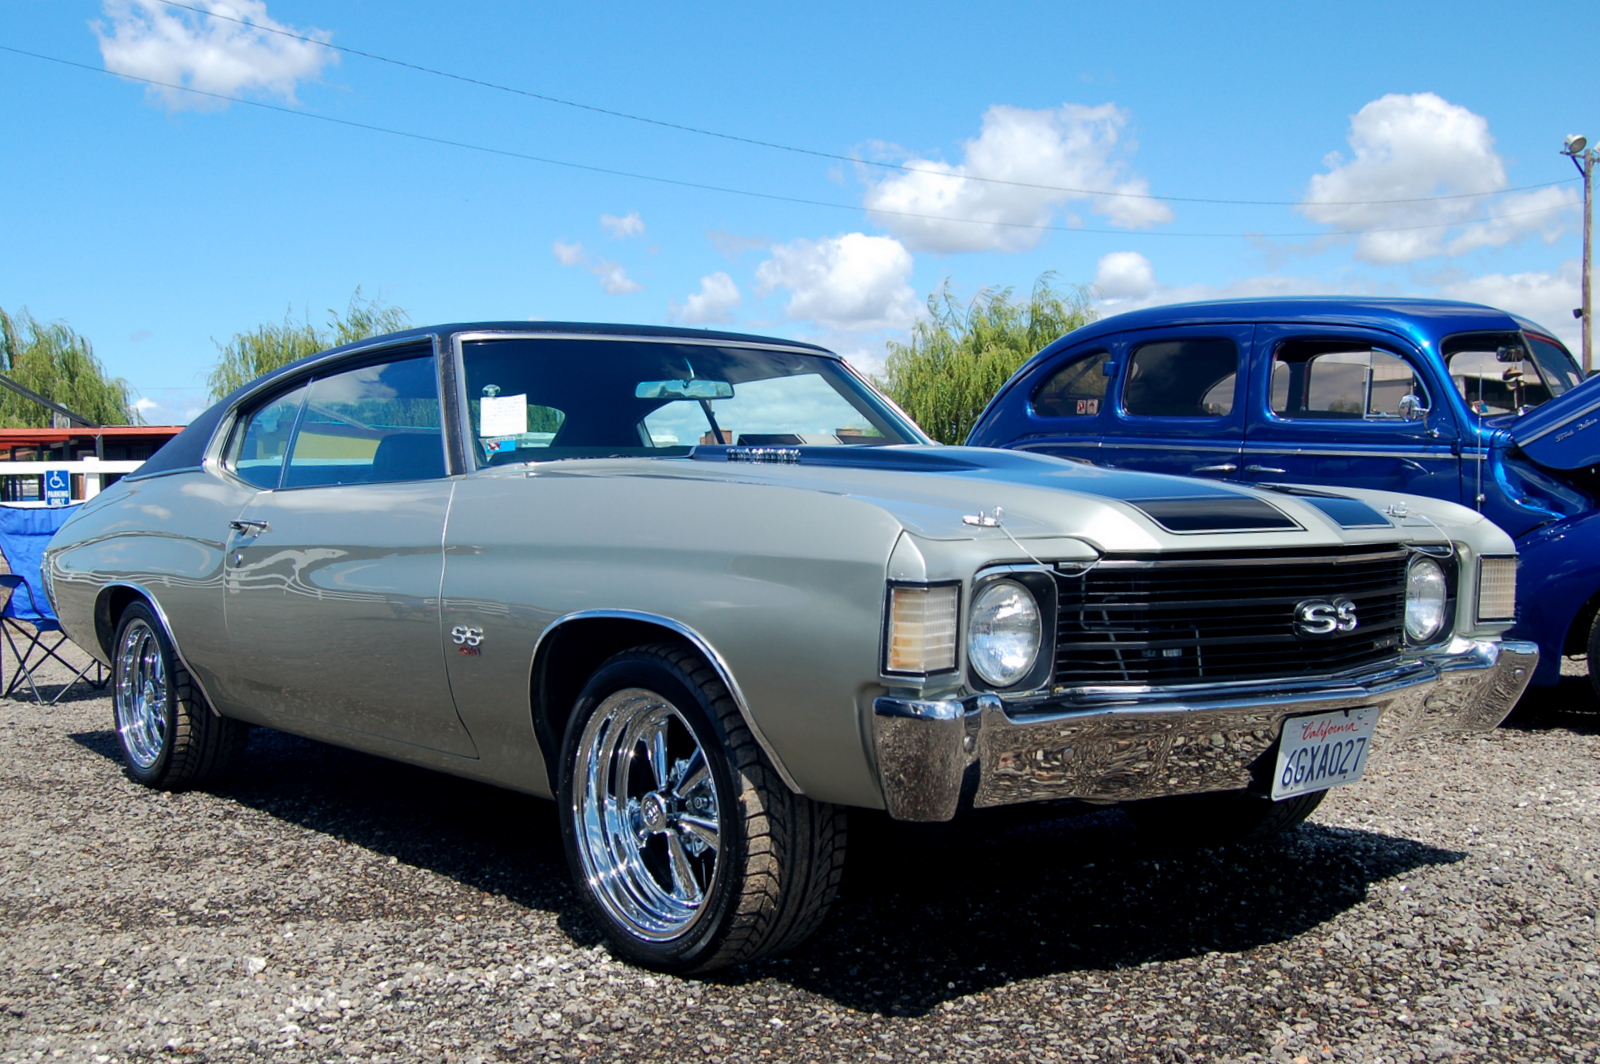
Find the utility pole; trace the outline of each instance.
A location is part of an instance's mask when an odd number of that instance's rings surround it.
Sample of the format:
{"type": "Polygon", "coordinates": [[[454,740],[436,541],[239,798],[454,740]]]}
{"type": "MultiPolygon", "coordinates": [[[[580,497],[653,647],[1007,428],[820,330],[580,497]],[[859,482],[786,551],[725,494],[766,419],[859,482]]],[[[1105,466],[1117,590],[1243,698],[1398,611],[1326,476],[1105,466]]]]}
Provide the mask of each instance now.
{"type": "Polygon", "coordinates": [[[1586,377],[1594,372],[1593,353],[1593,313],[1591,289],[1593,197],[1593,174],[1600,152],[1588,147],[1586,137],[1573,134],[1566,137],[1562,153],[1571,158],[1583,179],[1584,196],[1581,280],[1581,306],[1573,312],[1581,319],[1581,363],[1586,377]]]}

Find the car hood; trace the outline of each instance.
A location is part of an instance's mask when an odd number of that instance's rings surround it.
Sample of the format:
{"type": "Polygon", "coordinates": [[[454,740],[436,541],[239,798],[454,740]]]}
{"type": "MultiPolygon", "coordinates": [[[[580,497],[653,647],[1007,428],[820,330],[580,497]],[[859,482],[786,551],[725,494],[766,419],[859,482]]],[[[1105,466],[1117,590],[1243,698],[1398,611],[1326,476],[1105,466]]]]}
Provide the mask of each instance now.
{"type": "Polygon", "coordinates": [[[1571,470],[1600,463],[1600,374],[1585,381],[1578,387],[1548,402],[1504,426],[1503,430],[1517,446],[1535,462],[1550,469],[1571,470]]]}
{"type": "Polygon", "coordinates": [[[579,460],[537,464],[528,471],[534,476],[647,476],[743,483],[824,492],[870,503],[893,515],[907,530],[930,539],[967,539],[1009,536],[1022,540],[1068,537],[1104,551],[1211,549],[1227,546],[1335,545],[1348,542],[1445,539],[1441,526],[1477,516],[1445,502],[1366,492],[1335,493],[1303,488],[1260,489],[1191,478],[1118,470],[1018,451],[944,446],[836,447],[789,448],[700,447],[688,459],[619,459],[579,460]],[[1405,499],[1414,514],[1426,506],[1435,520],[1392,517],[1380,511],[1392,499],[1405,499]]]}

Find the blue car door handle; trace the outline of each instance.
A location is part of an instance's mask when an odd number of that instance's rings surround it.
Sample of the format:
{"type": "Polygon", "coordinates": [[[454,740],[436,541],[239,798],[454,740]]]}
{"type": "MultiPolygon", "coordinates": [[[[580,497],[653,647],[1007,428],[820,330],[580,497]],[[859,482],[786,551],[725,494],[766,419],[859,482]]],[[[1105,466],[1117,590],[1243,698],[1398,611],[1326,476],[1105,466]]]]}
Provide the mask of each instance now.
{"type": "Polygon", "coordinates": [[[1250,465],[1246,467],[1246,472],[1253,473],[1282,474],[1286,473],[1286,470],[1282,468],[1260,465],[1250,465]]]}
{"type": "Polygon", "coordinates": [[[1213,465],[1199,466],[1193,468],[1192,472],[1197,473],[1232,473],[1238,468],[1233,462],[1213,465]]]}

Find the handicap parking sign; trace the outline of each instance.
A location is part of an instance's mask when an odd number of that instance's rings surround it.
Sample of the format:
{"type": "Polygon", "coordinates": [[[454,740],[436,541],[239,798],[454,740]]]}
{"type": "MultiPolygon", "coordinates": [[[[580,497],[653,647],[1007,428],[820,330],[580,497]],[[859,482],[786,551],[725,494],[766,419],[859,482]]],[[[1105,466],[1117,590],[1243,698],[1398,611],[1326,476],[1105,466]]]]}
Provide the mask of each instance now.
{"type": "Polygon", "coordinates": [[[45,500],[48,506],[64,506],[70,504],[70,475],[67,470],[59,469],[46,470],[44,476],[45,500]]]}

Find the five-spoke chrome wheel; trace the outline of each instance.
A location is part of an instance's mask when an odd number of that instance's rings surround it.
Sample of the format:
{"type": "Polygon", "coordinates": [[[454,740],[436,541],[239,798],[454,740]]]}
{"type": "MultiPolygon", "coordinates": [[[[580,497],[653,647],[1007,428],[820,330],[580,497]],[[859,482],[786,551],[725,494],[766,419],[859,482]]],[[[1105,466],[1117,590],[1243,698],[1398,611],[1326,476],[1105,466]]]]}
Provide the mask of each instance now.
{"type": "Polygon", "coordinates": [[[155,631],[143,619],[135,619],[125,625],[118,645],[114,691],[114,708],[116,725],[126,756],[140,770],[149,770],[161,756],[167,742],[170,713],[169,701],[170,693],[165,658],[155,631]]]}
{"type": "Polygon", "coordinates": [[[716,878],[723,840],[722,803],[702,744],[680,710],[659,694],[642,688],[623,688],[606,697],[587,720],[577,747],[571,798],[578,853],[592,894],[613,919],[646,941],[664,941],[685,935],[703,915],[716,878]]]}

